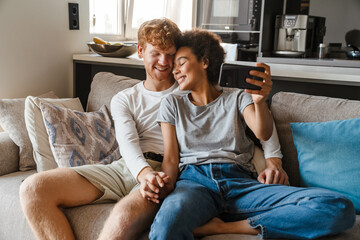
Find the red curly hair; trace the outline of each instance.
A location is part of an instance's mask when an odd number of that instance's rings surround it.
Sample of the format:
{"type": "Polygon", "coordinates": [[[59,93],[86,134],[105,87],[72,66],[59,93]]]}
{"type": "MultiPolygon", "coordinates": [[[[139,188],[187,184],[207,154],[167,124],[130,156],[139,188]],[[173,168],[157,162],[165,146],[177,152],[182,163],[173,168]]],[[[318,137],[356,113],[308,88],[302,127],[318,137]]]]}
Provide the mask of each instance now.
{"type": "Polygon", "coordinates": [[[155,19],[144,22],[140,27],[138,31],[138,45],[144,48],[146,47],[146,43],[152,44],[154,46],[163,50],[165,50],[174,45],[177,49],[179,39],[180,39],[182,33],[176,24],[170,20],[166,18],[162,18],[160,19],[155,19]]]}

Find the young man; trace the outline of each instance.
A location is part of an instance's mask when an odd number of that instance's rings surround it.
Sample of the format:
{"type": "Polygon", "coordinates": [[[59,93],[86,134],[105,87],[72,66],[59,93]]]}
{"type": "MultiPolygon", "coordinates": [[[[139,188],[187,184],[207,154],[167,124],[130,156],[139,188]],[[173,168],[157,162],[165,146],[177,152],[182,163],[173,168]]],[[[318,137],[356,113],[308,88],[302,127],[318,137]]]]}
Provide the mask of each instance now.
{"type": "MultiPolygon", "coordinates": [[[[74,235],[68,221],[62,211],[60,207],[73,207],[95,202],[108,201],[119,201],[115,206],[106,222],[100,235],[100,239],[135,239],[144,231],[149,228],[160,205],[147,200],[142,197],[150,183],[155,184],[167,193],[171,190],[168,183],[170,180],[160,169],[163,147],[161,129],[155,121],[160,104],[161,99],[170,93],[178,90],[178,85],[173,78],[172,72],[174,56],[176,52],[177,41],[180,37],[181,33],[176,24],[167,19],[156,19],[143,23],[138,32],[138,56],[144,59],[144,65],[146,72],[146,80],[117,94],[111,101],[111,112],[115,121],[116,138],[119,143],[122,159],[116,161],[109,165],[90,165],[73,168],[62,168],[36,174],[25,180],[20,189],[21,205],[35,235],[40,239],[74,239],[74,235]],[[141,191],[138,189],[141,183],[141,191]]],[[[281,180],[272,177],[277,172],[283,172],[281,168],[268,170],[262,179],[268,183],[276,182],[281,180]]],[[[275,150],[275,154],[268,154],[267,157],[278,157],[282,154],[275,150]]],[[[276,138],[275,139],[275,149],[280,149],[276,138]]]]}
{"type": "MultiPolygon", "coordinates": [[[[145,174],[154,170],[160,170],[159,156],[147,154],[149,159],[145,159],[143,153],[148,152],[162,153],[162,141],[161,130],[155,122],[156,115],[161,97],[177,89],[177,84],[174,80],[172,74],[173,59],[181,32],[176,24],[166,19],[157,19],[143,24],[139,30],[139,40],[138,49],[139,57],[143,58],[146,71],[146,80],[132,88],[116,96],[111,104],[111,110],[114,117],[117,139],[120,145],[121,154],[123,158],[108,165],[90,165],[73,168],[61,168],[35,174],[24,181],[20,190],[21,205],[33,231],[38,239],[75,239],[70,225],[60,207],[73,207],[91,203],[111,200],[117,201],[138,187],[137,181],[142,182],[145,174]]],[[[122,232],[121,230],[132,224],[136,226],[137,231],[141,232],[150,226],[154,214],[147,220],[147,212],[142,208],[156,211],[155,204],[144,201],[131,213],[142,212],[138,215],[135,214],[124,220],[113,220],[120,208],[121,204],[115,206],[101,234],[100,239],[135,239],[130,231],[122,232]]],[[[129,196],[129,202],[138,195],[136,191],[129,196]]]]}

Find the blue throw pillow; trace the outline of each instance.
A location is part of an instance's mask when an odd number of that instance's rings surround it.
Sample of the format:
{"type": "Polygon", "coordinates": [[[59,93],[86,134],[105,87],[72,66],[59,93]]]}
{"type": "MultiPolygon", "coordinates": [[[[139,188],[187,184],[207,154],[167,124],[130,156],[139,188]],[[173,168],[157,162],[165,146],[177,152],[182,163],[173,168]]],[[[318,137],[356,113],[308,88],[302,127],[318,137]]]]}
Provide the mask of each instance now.
{"type": "Polygon", "coordinates": [[[360,118],[353,119],[324,122],[294,123],[290,123],[294,141],[298,154],[299,167],[302,186],[323,187],[341,193],[352,201],[356,209],[357,213],[360,213],[360,118]]]}

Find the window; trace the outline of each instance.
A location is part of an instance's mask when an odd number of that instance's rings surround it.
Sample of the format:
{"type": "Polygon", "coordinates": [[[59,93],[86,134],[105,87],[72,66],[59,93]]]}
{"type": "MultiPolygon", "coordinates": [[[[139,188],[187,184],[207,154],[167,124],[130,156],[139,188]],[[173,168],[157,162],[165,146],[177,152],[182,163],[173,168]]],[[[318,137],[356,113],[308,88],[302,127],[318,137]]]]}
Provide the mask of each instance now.
{"type": "Polygon", "coordinates": [[[90,34],[94,34],[113,35],[124,36],[123,20],[122,22],[123,17],[124,1],[114,0],[90,0],[89,8],[90,10],[90,34]]]}
{"type": "Polygon", "coordinates": [[[187,30],[195,26],[193,14],[194,4],[194,0],[142,0],[89,0],[90,18],[90,33],[99,37],[99,35],[107,40],[115,40],[136,39],[137,30],[143,22],[154,18],[166,17],[174,21],[178,25],[181,30],[187,30]]]}

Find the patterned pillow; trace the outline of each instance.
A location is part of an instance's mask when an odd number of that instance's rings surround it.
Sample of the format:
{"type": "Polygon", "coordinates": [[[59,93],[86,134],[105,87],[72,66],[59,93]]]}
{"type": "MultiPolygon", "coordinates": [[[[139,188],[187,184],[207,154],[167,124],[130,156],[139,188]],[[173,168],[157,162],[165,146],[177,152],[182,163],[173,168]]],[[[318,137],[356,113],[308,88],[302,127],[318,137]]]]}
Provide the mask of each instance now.
{"type": "Polygon", "coordinates": [[[65,98],[55,99],[43,98],[28,96],[25,101],[25,113],[24,111],[26,128],[32,145],[33,151],[33,157],[36,163],[37,172],[41,172],[59,167],[56,162],[50,146],[48,133],[44,123],[43,118],[40,107],[41,103],[44,102],[56,105],[57,106],[79,111],[84,112],[83,108],[79,99],[80,98],[65,98]]]}
{"type": "Polygon", "coordinates": [[[105,105],[96,112],[82,112],[60,107],[47,103],[41,103],[40,108],[41,109],[49,137],[50,146],[59,167],[70,167],[91,164],[108,164],[120,158],[119,148],[115,136],[115,130],[108,110],[105,105]]]}

